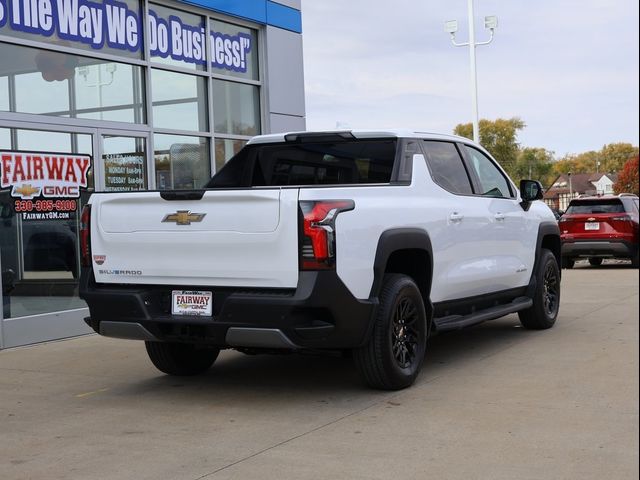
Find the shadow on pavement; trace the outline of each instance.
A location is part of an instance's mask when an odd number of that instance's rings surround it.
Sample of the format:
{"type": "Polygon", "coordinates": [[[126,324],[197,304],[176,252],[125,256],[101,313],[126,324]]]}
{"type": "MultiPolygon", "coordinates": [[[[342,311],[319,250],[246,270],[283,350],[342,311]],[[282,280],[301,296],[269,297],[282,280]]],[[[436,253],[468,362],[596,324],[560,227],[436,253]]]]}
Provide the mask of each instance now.
{"type": "MultiPolygon", "coordinates": [[[[369,389],[361,381],[351,358],[334,355],[291,354],[287,355],[245,355],[234,352],[223,352],[210,371],[203,375],[192,377],[170,377],[160,373],[134,383],[122,384],[111,390],[111,396],[124,397],[142,395],[154,402],[164,402],[168,400],[191,407],[199,403],[230,402],[239,407],[243,405],[255,407],[256,396],[268,403],[278,402],[285,405],[320,398],[325,398],[340,401],[353,397],[372,398],[388,395],[389,393],[369,389]]],[[[530,332],[520,328],[517,316],[511,315],[504,318],[466,329],[435,336],[430,340],[428,355],[416,384],[424,383],[448,370],[461,367],[470,362],[476,362],[487,356],[510,346],[515,342],[526,341],[527,337],[541,332],[530,332]]]]}

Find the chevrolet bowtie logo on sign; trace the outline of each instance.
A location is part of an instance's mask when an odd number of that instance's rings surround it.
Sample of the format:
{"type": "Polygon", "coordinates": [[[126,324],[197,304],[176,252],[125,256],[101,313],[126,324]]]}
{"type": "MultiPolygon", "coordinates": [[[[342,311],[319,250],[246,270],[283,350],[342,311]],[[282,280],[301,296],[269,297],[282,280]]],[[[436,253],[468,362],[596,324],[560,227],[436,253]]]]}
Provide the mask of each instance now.
{"type": "Polygon", "coordinates": [[[206,213],[192,213],[187,210],[179,210],[175,213],[167,214],[161,222],[174,222],[178,225],[189,225],[193,222],[201,222],[204,217],[205,217],[206,213]]]}
{"type": "Polygon", "coordinates": [[[40,188],[36,188],[29,184],[22,184],[20,187],[14,186],[13,192],[14,196],[18,196],[23,199],[27,198],[31,198],[35,195],[38,195],[40,191],[40,188]]]}

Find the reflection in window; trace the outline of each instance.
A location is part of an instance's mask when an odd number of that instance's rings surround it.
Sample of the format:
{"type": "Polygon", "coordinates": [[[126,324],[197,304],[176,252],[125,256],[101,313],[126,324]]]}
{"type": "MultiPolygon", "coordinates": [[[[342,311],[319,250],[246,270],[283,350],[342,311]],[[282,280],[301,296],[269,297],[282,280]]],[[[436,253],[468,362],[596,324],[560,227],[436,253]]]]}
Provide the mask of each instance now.
{"type": "Polygon", "coordinates": [[[210,23],[211,27],[211,36],[210,41],[212,45],[212,49],[211,56],[214,60],[213,65],[213,71],[217,74],[234,76],[249,79],[258,79],[258,43],[256,31],[248,28],[212,19],[210,23]],[[241,48],[237,48],[237,51],[242,51],[240,63],[234,65],[233,58],[230,59],[228,54],[225,53],[224,40],[230,40],[232,53],[234,49],[233,42],[239,41],[241,48]],[[239,40],[242,36],[246,40],[239,40]],[[248,45],[243,42],[248,41],[248,45]]]}
{"type": "Polygon", "coordinates": [[[202,28],[204,32],[205,24],[204,17],[155,4],[149,4],[150,53],[152,62],[160,63],[197,70],[206,70],[206,41],[203,36],[193,34],[202,28]],[[171,32],[177,31],[181,34],[172,42],[164,42],[158,32],[162,30],[162,25],[166,22],[171,32]]]}
{"type": "Polygon", "coordinates": [[[220,139],[215,139],[215,157],[216,173],[223,167],[225,163],[242,149],[247,142],[248,141],[242,140],[220,139]]]}
{"type": "Polygon", "coordinates": [[[153,106],[153,123],[155,127],[206,132],[208,128],[207,115],[207,105],[206,82],[204,78],[191,75],[153,69],[151,70],[153,106]]]}
{"type": "MultiPolygon", "coordinates": [[[[133,46],[120,43],[120,48],[115,48],[109,45],[106,24],[107,20],[103,17],[103,28],[95,29],[90,26],[86,25],[80,16],[80,25],[78,33],[83,30],[90,35],[91,39],[87,41],[64,39],[58,35],[60,28],[57,24],[57,18],[62,23],[63,14],[55,13],[53,23],[55,27],[51,36],[46,36],[38,33],[24,31],[12,26],[12,21],[5,21],[0,28],[0,34],[40,42],[46,42],[52,45],[62,45],[91,52],[95,52],[98,48],[101,52],[124,57],[138,59],[142,57],[142,48],[143,42],[141,14],[141,0],[118,0],[110,3],[119,6],[126,6],[129,15],[133,15],[138,22],[138,30],[137,41],[133,46]]],[[[67,11],[72,10],[71,6],[75,4],[75,18],[72,11],[69,17],[78,19],[78,5],[82,8],[92,8],[92,3],[74,0],[73,2],[65,1],[65,2],[50,0],[48,8],[58,9],[60,4],[64,4],[67,11]]],[[[39,15],[40,21],[47,16],[45,2],[40,2],[31,1],[31,11],[33,16],[39,15]],[[36,10],[36,4],[40,6],[36,10]]],[[[29,4],[20,0],[3,1],[2,5],[5,9],[5,19],[9,16],[8,12],[12,4],[29,4]]],[[[28,14],[23,6],[22,14],[25,19],[28,14]]],[[[121,43],[127,36],[117,36],[121,43]]],[[[92,17],[86,17],[87,20],[95,20],[92,14],[86,13],[92,17]]],[[[100,0],[93,5],[104,3],[100,0]]],[[[43,32],[37,28],[33,30],[43,32]]],[[[80,15],[84,14],[81,9],[80,15]]]]}
{"type": "Polygon", "coordinates": [[[215,124],[213,129],[218,133],[223,133],[252,136],[260,133],[260,125],[259,90],[256,86],[217,80],[213,80],[213,104],[215,124]]]}
{"type": "Polygon", "coordinates": [[[465,148],[471,158],[471,163],[479,179],[482,190],[481,194],[485,196],[494,197],[503,197],[507,198],[512,196],[512,194],[508,181],[494,163],[486,156],[478,150],[474,148],[465,145],[465,148]]]}
{"type": "Polygon", "coordinates": [[[140,67],[45,50],[0,43],[0,109],[33,114],[118,121],[132,123],[144,123],[144,104],[142,71],[140,67]],[[10,84],[15,85],[14,90],[9,89],[10,84]]]}
{"type": "Polygon", "coordinates": [[[459,194],[471,194],[473,193],[468,175],[461,158],[454,144],[449,142],[425,141],[424,143],[433,180],[442,187],[452,193],[459,194]]]}
{"type": "Polygon", "coordinates": [[[171,189],[193,189],[203,187],[210,178],[211,174],[209,155],[208,139],[200,137],[157,134],[154,137],[154,157],[156,172],[156,188],[160,190],[171,189]]]}

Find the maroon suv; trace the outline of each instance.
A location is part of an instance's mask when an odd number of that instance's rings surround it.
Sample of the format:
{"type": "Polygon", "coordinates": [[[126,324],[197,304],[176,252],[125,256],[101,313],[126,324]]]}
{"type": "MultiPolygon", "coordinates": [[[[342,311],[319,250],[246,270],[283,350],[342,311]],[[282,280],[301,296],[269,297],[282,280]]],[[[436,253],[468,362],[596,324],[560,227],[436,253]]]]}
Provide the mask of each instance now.
{"type": "Polygon", "coordinates": [[[559,220],[562,244],[562,262],[564,268],[572,268],[576,259],[583,258],[588,258],[591,265],[597,266],[601,264],[604,258],[622,258],[631,259],[633,266],[637,268],[639,264],[639,216],[638,195],[621,194],[616,196],[612,195],[587,197],[578,198],[571,201],[564,215],[559,220]]]}

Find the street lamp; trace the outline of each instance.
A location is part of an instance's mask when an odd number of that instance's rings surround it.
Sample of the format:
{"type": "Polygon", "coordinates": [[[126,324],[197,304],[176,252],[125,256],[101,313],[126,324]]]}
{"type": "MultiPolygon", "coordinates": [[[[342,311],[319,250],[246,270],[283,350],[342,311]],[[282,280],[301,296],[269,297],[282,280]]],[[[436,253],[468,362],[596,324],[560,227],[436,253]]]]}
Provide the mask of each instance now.
{"type": "Polygon", "coordinates": [[[458,29],[458,25],[457,20],[452,20],[445,22],[444,32],[449,33],[452,44],[457,47],[469,46],[470,56],[470,67],[472,94],[472,105],[473,117],[472,121],[473,129],[473,140],[479,144],[478,108],[477,95],[477,74],[475,50],[477,46],[490,44],[494,37],[494,32],[498,25],[498,21],[496,16],[486,16],[484,20],[484,27],[490,31],[490,36],[489,40],[482,42],[475,42],[475,35],[474,17],[473,6],[473,0],[468,0],[469,41],[462,43],[456,42],[455,35],[458,29]]]}

